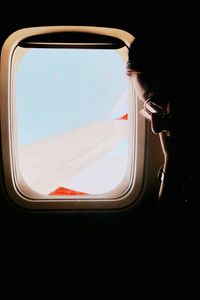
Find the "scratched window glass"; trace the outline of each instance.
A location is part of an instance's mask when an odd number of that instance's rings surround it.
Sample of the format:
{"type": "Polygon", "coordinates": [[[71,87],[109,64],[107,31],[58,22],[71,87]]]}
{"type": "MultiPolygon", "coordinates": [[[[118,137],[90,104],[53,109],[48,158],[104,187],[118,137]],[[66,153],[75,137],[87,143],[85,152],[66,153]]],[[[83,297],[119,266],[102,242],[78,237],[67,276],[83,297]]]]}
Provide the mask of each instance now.
{"type": "Polygon", "coordinates": [[[35,49],[28,49],[21,59],[16,75],[16,111],[17,133],[17,153],[18,165],[21,175],[28,186],[40,194],[53,196],[92,195],[99,195],[112,191],[121,184],[127,172],[129,152],[129,90],[124,61],[117,51],[112,49],[35,49]]]}

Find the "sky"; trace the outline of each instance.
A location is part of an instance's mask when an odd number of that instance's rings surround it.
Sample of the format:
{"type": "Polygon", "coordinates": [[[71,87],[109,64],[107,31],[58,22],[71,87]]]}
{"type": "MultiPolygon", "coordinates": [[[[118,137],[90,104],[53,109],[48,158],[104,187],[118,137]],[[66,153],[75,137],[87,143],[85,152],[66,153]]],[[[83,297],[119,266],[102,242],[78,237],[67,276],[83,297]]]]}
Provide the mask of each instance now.
{"type": "Polygon", "coordinates": [[[93,50],[87,49],[30,49],[21,60],[16,79],[18,136],[19,144],[28,144],[39,139],[47,138],[66,131],[108,118],[115,107],[127,89],[127,81],[124,62],[115,50],[101,49],[93,50]]]}

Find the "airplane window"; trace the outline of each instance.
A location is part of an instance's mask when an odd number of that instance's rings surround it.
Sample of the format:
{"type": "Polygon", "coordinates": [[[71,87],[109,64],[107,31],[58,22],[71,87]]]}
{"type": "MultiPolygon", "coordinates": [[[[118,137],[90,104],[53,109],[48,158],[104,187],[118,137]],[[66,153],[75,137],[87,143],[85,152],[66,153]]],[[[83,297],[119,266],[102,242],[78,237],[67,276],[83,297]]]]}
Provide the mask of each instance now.
{"type": "Polygon", "coordinates": [[[129,88],[125,68],[125,62],[115,49],[39,49],[29,49],[20,61],[15,80],[16,92],[17,157],[21,174],[25,181],[31,188],[39,193],[46,195],[96,195],[109,192],[119,186],[126,174],[130,141],[129,136],[128,116],[129,108],[129,88]]]}
{"type": "Polygon", "coordinates": [[[150,191],[157,185],[147,183],[154,180],[160,161],[158,156],[152,155],[153,145],[146,139],[146,120],[140,116],[141,104],[134,91],[132,79],[126,75],[126,65],[128,57],[128,48],[134,39],[133,35],[121,29],[85,26],[46,26],[20,29],[9,36],[4,43],[1,52],[0,92],[1,136],[3,171],[5,186],[8,195],[18,206],[29,209],[103,209],[122,208],[141,198],[144,188],[150,191]],[[144,177],[144,169],[147,174],[152,174],[148,178],[144,177]]]}

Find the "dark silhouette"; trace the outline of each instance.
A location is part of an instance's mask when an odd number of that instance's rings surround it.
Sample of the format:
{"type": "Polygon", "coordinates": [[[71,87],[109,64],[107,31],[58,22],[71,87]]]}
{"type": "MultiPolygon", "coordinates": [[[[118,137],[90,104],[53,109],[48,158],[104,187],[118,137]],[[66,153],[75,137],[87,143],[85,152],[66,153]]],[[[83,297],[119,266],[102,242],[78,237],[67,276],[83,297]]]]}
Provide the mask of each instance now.
{"type": "Polygon", "coordinates": [[[147,31],[134,36],[136,37],[129,50],[129,59],[127,65],[127,72],[132,78],[140,99],[144,102],[144,110],[150,118],[152,129],[154,133],[159,134],[164,157],[164,164],[161,168],[160,177],[161,181],[158,199],[158,218],[159,222],[157,225],[160,229],[159,233],[164,247],[173,247],[172,251],[173,255],[192,253],[196,251],[198,243],[197,227],[197,219],[195,213],[198,200],[199,154],[198,138],[199,134],[198,129],[198,110],[195,103],[197,95],[195,81],[195,68],[197,61],[197,57],[195,54],[195,43],[196,41],[194,33],[196,28],[186,22],[185,16],[169,15],[165,19],[151,25],[147,31]]]}

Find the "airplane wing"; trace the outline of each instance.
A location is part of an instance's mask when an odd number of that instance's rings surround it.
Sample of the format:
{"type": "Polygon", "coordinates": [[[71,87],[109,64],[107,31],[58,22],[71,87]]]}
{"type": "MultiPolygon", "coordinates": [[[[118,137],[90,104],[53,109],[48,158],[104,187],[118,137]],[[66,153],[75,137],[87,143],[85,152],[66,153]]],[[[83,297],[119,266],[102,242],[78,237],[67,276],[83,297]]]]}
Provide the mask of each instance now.
{"type": "Polygon", "coordinates": [[[122,180],[126,169],[127,149],[124,148],[125,153],[122,155],[115,155],[111,158],[110,153],[116,149],[123,141],[127,142],[128,132],[127,114],[121,117],[121,118],[99,122],[83,127],[74,129],[68,132],[50,138],[37,141],[30,144],[22,145],[18,147],[19,168],[22,176],[29,187],[36,191],[45,195],[57,195],[96,194],[105,192],[111,189],[116,180],[113,178],[113,183],[108,183],[107,177],[118,176],[118,181],[122,180]]]}

